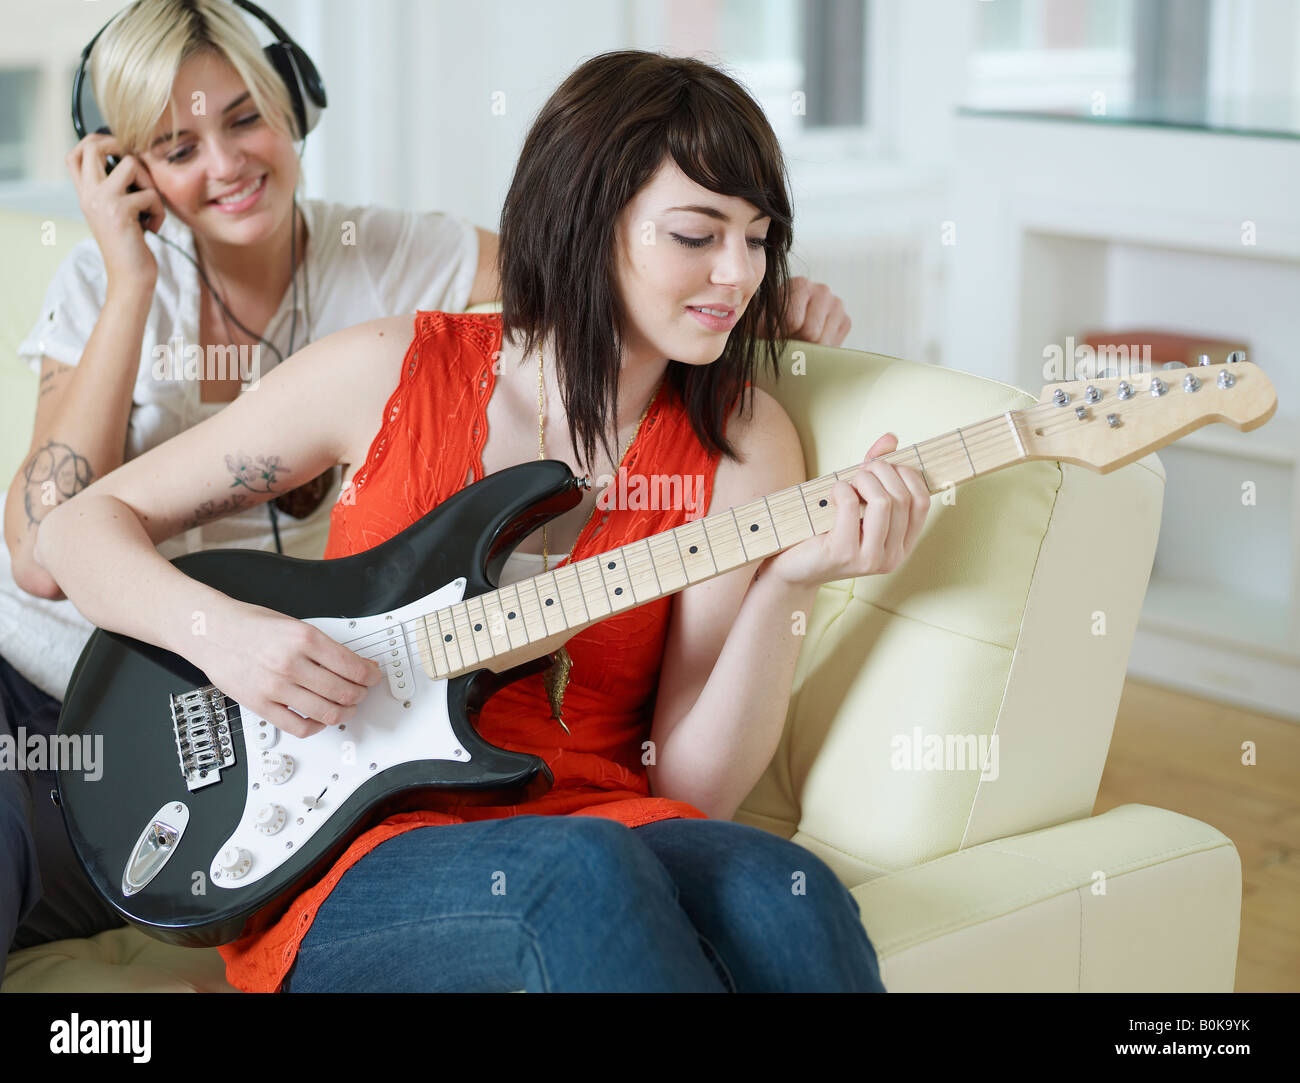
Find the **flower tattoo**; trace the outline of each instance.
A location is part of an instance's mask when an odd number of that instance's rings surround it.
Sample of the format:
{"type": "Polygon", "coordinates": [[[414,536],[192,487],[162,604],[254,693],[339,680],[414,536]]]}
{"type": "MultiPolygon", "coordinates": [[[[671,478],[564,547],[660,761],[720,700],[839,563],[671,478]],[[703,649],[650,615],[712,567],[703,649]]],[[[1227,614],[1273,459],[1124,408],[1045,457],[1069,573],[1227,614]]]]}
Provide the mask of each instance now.
{"type": "Polygon", "coordinates": [[[282,465],[279,456],[259,456],[253,459],[241,454],[237,456],[225,455],[226,466],[234,476],[231,488],[242,486],[252,492],[265,493],[274,492],[273,485],[276,479],[277,470],[288,471],[282,465]]]}

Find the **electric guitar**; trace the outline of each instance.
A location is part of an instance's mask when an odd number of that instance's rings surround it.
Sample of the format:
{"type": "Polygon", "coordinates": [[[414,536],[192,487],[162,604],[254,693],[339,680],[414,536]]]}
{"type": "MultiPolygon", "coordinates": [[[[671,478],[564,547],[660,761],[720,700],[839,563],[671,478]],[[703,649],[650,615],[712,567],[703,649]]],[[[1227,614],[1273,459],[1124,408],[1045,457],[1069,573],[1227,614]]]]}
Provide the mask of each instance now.
{"type": "MultiPolygon", "coordinates": [[[[369,690],[353,720],[301,739],[286,734],[225,694],[184,658],[117,633],[94,631],[72,674],[58,726],[59,738],[100,741],[100,777],[60,768],[57,794],[75,852],[97,890],[130,922],[158,939],[192,947],[223,944],[275,921],[295,896],[320,879],[356,836],[394,811],[421,807],[431,794],[452,790],[466,803],[516,804],[545,793],[553,779],[541,757],[496,748],[478,735],[474,723],[485,701],[503,685],[550,666],[553,651],[588,625],[777,553],[833,526],[832,484],[857,472],[858,464],[507,586],[496,585],[506,559],[522,538],[579,503],[587,485],[559,461],[541,460],[501,470],[458,492],[401,533],[362,554],[315,562],[250,550],[200,550],[172,561],[184,573],[230,596],[305,620],[349,648],[380,663],[387,678],[369,690]]],[[[887,462],[915,467],[933,493],[1032,459],[1066,461],[1107,474],[1215,420],[1245,431],[1261,426],[1277,409],[1274,388],[1258,367],[1235,355],[1224,363],[1117,379],[1048,384],[1038,402],[887,454],[887,462]]]]}

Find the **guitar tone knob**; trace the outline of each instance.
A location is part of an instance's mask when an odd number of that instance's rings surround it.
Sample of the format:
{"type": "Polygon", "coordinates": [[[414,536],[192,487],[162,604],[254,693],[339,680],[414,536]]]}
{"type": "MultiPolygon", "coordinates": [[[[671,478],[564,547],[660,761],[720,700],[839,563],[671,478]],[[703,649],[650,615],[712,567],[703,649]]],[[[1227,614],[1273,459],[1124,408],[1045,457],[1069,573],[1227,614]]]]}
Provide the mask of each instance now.
{"type": "Polygon", "coordinates": [[[287,818],[287,810],[279,804],[270,804],[262,807],[258,812],[256,818],[256,827],[259,832],[265,835],[273,835],[279,832],[285,825],[287,818]]]}
{"type": "Polygon", "coordinates": [[[218,864],[222,873],[231,879],[240,879],[250,870],[252,861],[251,855],[245,848],[234,846],[228,846],[222,851],[218,859],[218,864]]]}
{"type": "Polygon", "coordinates": [[[283,784],[292,776],[295,765],[291,755],[280,753],[271,753],[263,756],[262,767],[264,778],[270,783],[277,785],[283,784]]]}

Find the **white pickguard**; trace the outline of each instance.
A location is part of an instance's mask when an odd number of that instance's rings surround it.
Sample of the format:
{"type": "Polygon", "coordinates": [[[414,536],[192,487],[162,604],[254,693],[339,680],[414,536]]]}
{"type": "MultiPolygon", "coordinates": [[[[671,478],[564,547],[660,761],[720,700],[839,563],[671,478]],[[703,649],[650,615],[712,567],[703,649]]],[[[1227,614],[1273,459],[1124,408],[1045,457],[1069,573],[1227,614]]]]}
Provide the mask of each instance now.
{"type": "Polygon", "coordinates": [[[420,665],[414,637],[400,635],[400,623],[461,601],[467,580],[461,578],[402,608],[368,617],[306,618],[307,622],[342,644],[354,644],[363,637],[367,657],[384,647],[387,679],[368,690],[352,720],[301,739],[282,732],[247,707],[240,705],[248,786],[243,815],[236,830],[212,858],[209,873],[213,886],[235,889],[257,882],[293,856],[365,782],[392,766],[415,760],[440,759],[469,762],[471,757],[458,743],[450,724],[446,700],[447,682],[428,679],[420,665]],[[263,772],[264,756],[290,756],[293,770],[283,782],[275,782],[263,772]],[[283,824],[271,835],[258,828],[259,813],[269,806],[284,809],[283,824]],[[230,866],[230,849],[241,852],[233,872],[230,866]]]}

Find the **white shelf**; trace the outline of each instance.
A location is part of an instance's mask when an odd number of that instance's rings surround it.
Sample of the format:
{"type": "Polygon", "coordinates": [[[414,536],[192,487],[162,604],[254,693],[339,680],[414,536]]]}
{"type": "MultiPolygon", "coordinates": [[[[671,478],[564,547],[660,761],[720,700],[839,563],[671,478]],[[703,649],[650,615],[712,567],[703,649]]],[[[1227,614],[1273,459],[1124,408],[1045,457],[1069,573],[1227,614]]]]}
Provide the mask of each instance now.
{"type": "Polygon", "coordinates": [[[1233,643],[1246,649],[1269,651],[1282,661],[1300,662],[1300,646],[1293,635],[1287,599],[1255,596],[1215,583],[1164,578],[1152,573],[1141,616],[1143,625],[1188,638],[1233,643]]]}
{"type": "Polygon", "coordinates": [[[1050,381],[1043,368],[1051,354],[1068,356],[1088,329],[1161,328],[1249,343],[1247,359],[1271,379],[1278,396],[1278,413],[1249,433],[1222,422],[1205,425],[1158,452],[1168,476],[1159,546],[1130,661],[1130,672],[1188,690],[1300,719],[1300,369],[1293,361],[1300,324],[1300,212],[1290,180],[1300,167],[1298,142],[1107,126],[962,117],[956,127],[958,163],[951,218],[961,226],[961,243],[948,249],[951,267],[947,364],[1032,390],[1050,381]]]}
{"type": "Polygon", "coordinates": [[[1243,432],[1226,423],[1217,422],[1203,427],[1181,438],[1179,444],[1210,452],[1287,465],[1300,464],[1300,419],[1279,412],[1257,429],[1247,432],[1243,432]]]}

